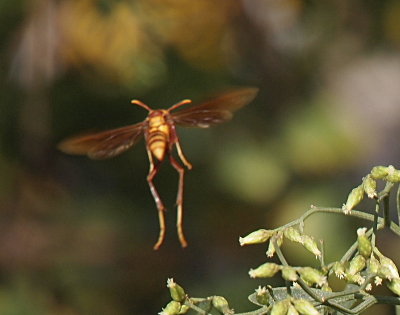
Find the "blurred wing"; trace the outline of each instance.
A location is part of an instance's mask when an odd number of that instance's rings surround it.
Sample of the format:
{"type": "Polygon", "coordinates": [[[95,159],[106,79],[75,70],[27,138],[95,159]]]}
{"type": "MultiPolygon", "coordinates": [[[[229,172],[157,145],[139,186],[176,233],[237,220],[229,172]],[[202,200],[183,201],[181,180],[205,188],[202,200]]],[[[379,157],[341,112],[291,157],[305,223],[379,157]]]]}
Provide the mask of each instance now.
{"type": "Polygon", "coordinates": [[[171,115],[176,125],[179,125],[189,127],[207,128],[221,123],[230,120],[233,116],[232,112],[225,110],[221,110],[217,109],[211,110],[203,109],[197,110],[193,108],[192,110],[184,113],[179,112],[177,116],[171,115]]]}
{"type": "Polygon", "coordinates": [[[230,120],[233,116],[232,112],[237,110],[251,102],[255,97],[259,89],[252,87],[248,87],[244,88],[237,88],[226,91],[215,96],[210,100],[183,110],[170,114],[177,125],[205,128],[230,120]]]}
{"type": "Polygon", "coordinates": [[[144,123],[143,122],[134,125],[92,134],[81,135],[66,139],[58,145],[58,149],[67,154],[80,155],[86,155],[92,159],[107,159],[123,153],[138,142],[143,134],[144,130],[144,123]]]}

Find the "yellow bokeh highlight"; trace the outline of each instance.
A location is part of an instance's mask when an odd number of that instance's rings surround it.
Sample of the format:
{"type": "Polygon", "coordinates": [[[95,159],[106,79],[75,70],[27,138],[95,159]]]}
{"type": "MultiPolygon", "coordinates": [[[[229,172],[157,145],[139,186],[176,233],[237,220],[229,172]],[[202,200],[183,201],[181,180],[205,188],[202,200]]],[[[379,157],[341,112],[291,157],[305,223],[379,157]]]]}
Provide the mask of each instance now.
{"type": "Polygon", "coordinates": [[[209,69],[220,67],[227,63],[227,53],[233,46],[231,35],[234,17],[240,13],[240,3],[236,0],[219,0],[221,1],[207,0],[190,1],[182,0],[140,0],[136,4],[140,11],[141,18],[149,29],[155,33],[162,42],[174,48],[183,59],[198,67],[209,69]]]}
{"type": "Polygon", "coordinates": [[[143,29],[139,18],[126,2],[117,2],[105,13],[100,11],[95,1],[89,0],[82,1],[65,1],[61,3],[59,23],[62,34],[62,52],[67,64],[72,64],[79,67],[92,69],[105,76],[111,81],[118,83],[133,83],[141,85],[149,85],[166,71],[160,47],[157,46],[143,29]]]}

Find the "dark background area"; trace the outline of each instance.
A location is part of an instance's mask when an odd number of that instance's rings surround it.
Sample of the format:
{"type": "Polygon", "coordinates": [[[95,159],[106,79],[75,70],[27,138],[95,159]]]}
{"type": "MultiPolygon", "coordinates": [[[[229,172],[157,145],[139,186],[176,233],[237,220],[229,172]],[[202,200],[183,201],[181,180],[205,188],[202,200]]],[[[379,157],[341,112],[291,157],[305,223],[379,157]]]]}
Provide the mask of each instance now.
{"type": "MultiPolygon", "coordinates": [[[[170,299],[166,284],[167,278],[173,278],[192,296],[224,295],[237,312],[253,310],[246,297],[259,286],[274,282],[249,278],[247,271],[266,261],[264,245],[239,247],[238,238],[260,228],[272,229],[296,219],[312,205],[341,207],[347,195],[375,165],[399,165],[398,135],[400,124],[400,5],[399,1],[203,0],[196,1],[182,0],[1,0],[0,8],[0,314],[157,314],[170,299]],[[176,209],[174,205],[178,181],[178,174],[166,161],[154,181],[166,206],[167,235],[159,251],[152,250],[158,236],[158,215],[146,181],[149,165],[143,141],[122,155],[106,161],[92,161],[85,157],[67,156],[56,150],[58,141],[82,131],[115,128],[140,122],[146,117],[146,111],[129,103],[133,99],[139,99],[153,108],[166,108],[183,99],[189,98],[196,102],[209,94],[230,86],[256,86],[261,90],[253,102],[236,113],[231,122],[206,130],[177,128],[184,155],[194,167],[185,174],[184,211],[184,230],[189,246],[181,250],[175,230],[176,209]]],[[[356,238],[356,223],[348,218],[319,215],[306,224],[306,233],[325,239],[327,261],[338,259],[356,238]]],[[[311,254],[294,246],[287,252],[290,264],[317,264],[311,254]]],[[[396,252],[397,246],[387,235],[387,253],[396,252]]],[[[373,203],[365,203],[365,210],[373,212],[373,203]]],[[[381,311],[390,313],[391,308],[385,307],[381,311]]]]}

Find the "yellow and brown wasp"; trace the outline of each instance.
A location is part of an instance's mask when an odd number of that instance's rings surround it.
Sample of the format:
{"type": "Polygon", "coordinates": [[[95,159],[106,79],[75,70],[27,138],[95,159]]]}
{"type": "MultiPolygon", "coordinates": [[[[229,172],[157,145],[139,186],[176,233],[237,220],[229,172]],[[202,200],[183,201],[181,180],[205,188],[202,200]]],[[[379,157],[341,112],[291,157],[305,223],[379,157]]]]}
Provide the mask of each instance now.
{"type": "Polygon", "coordinates": [[[147,118],[142,122],[136,124],[102,132],[75,136],[61,142],[58,147],[63,153],[78,155],[86,155],[90,158],[97,160],[111,158],[124,152],[134,145],[144,136],[150,167],[147,180],[158,210],[160,229],[159,237],[153,249],[158,249],[163,241],[165,233],[165,223],[164,212],[165,208],[153,183],[153,180],[166,154],[172,166],[179,172],[179,181],[176,201],[177,209],[177,232],[182,247],[187,247],[187,242],[182,231],[183,198],[184,169],[172,155],[172,149],[175,144],[178,155],[182,162],[188,169],[193,168],[183,154],[176,131],[175,125],[189,127],[207,128],[231,120],[233,112],[250,103],[256,96],[258,89],[253,87],[244,87],[229,90],[222,93],[208,101],[199,104],[173,113],[171,111],[183,105],[191,103],[191,100],[185,99],[175,104],[168,109],[160,109],[154,110],[138,100],[133,100],[132,103],[140,106],[149,112],[147,118]]]}

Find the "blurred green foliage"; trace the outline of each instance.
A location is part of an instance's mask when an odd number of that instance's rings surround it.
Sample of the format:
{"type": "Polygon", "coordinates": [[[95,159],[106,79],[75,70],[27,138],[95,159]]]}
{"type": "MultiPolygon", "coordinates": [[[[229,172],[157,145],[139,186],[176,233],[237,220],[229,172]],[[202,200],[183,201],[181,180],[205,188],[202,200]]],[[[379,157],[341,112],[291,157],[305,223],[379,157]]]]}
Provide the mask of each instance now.
{"type": "MultiPolygon", "coordinates": [[[[331,1],[315,2],[296,0],[275,1],[203,0],[27,0],[0,2],[0,303],[0,314],[155,314],[168,299],[164,289],[165,280],[171,275],[188,290],[206,295],[213,289],[236,301],[237,289],[217,287],[227,279],[251,290],[254,286],[242,272],[243,268],[263,259],[255,249],[238,247],[238,237],[258,228],[270,228],[285,218],[296,217],[305,204],[334,205],[374,164],[395,164],[400,154],[391,133],[398,131],[398,49],[399,39],[396,19],[400,12],[396,1],[331,1]],[[175,200],[178,175],[166,162],[154,181],[167,207],[167,238],[159,251],[153,252],[152,247],[158,235],[157,212],[146,182],[148,163],[143,141],[123,155],[107,161],[91,161],[87,158],[66,156],[54,149],[60,140],[77,132],[113,128],[140,122],[147,116],[143,110],[130,104],[130,99],[139,99],[153,108],[166,108],[187,97],[199,102],[205,95],[231,85],[258,86],[261,92],[254,102],[237,113],[231,122],[208,130],[178,130],[183,151],[194,168],[186,173],[184,199],[184,230],[190,246],[184,250],[180,249],[175,233],[175,200]]],[[[314,226],[321,234],[328,233],[333,222],[318,223],[314,226]]],[[[347,223],[335,222],[343,231],[343,242],[347,241],[347,223]]]]}

